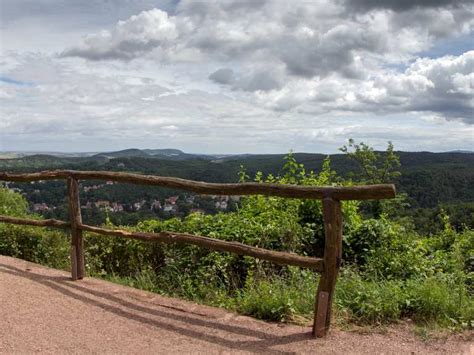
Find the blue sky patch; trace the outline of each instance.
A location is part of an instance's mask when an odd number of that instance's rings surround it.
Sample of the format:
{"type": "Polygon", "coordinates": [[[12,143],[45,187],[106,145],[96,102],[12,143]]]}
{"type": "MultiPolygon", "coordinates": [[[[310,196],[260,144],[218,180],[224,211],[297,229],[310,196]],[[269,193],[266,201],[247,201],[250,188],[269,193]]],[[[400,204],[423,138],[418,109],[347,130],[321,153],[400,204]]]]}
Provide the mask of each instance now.
{"type": "Polygon", "coordinates": [[[452,37],[443,39],[435,42],[433,47],[426,51],[419,53],[419,57],[428,57],[432,59],[442,57],[447,55],[458,56],[464,53],[474,49],[474,37],[473,33],[469,33],[458,37],[452,37]]]}
{"type": "Polygon", "coordinates": [[[4,76],[0,76],[0,83],[11,84],[11,85],[22,86],[32,86],[33,84],[34,83],[22,81],[17,80],[4,76]]]}

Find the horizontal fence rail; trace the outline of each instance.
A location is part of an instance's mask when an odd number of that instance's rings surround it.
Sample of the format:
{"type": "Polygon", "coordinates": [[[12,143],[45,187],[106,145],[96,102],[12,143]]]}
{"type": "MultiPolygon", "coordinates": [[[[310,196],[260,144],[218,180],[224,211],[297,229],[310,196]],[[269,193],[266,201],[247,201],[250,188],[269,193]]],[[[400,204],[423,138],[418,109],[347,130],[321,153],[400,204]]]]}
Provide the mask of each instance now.
{"type": "MultiPolygon", "coordinates": [[[[77,227],[81,230],[103,235],[119,237],[144,241],[153,241],[166,243],[190,244],[214,250],[234,253],[240,255],[250,256],[273,262],[280,265],[289,265],[303,267],[313,269],[320,272],[323,270],[323,259],[310,257],[301,256],[293,253],[273,251],[261,248],[251,246],[241,243],[232,241],[228,241],[185,233],[165,232],[153,233],[137,232],[113,229],[108,229],[82,224],[77,227]]],[[[70,228],[70,224],[66,222],[54,219],[42,220],[38,220],[0,216],[0,222],[21,225],[28,225],[40,227],[50,227],[66,229],[70,228]]]]}
{"type": "Polygon", "coordinates": [[[190,244],[216,250],[254,257],[281,265],[289,265],[310,268],[320,272],[323,272],[323,259],[302,256],[286,252],[273,251],[261,248],[246,245],[242,243],[227,241],[184,233],[165,232],[153,233],[133,232],[121,230],[113,230],[85,225],[81,225],[78,227],[82,230],[104,235],[116,236],[146,241],[155,241],[167,243],[173,243],[190,244]]]}
{"type": "Polygon", "coordinates": [[[331,317],[331,307],[342,255],[342,217],[341,200],[362,200],[394,198],[396,194],[394,185],[390,184],[355,186],[325,186],[321,187],[263,183],[210,183],[171,177],[154,176],[120,172],[57,170],[32,173],[16,174],[0,172],[0,181],[21,182],[28,182],[44,180],[67,180],[70,222],[51,219],[37,220],[0,215],[0,222],[21,225],[29,225],[37,227],[49,227],[67,229],[71,230],[71,271],[73,280],[83,279],[85,272],[83,237],[83,231],[104,235],[156,242],[190,244],[215,250],[254,257],[282,265],[289,265],[310,268],[322,274],[316,295],[313,328],[313,335],[317,337],[325,336],[329,329],[331,317]],[[211,195],[260,195],[291,198],[322,200],[325,237],[324,258],[318,258],[303,256],[287,252],[274,251],[247,245],[237,242],[189,234],[164,231],[157,233],[148,233],[104,228],[82,224],[78,180],[104,180],[127,183],[157,186],[187,190],[195,193],[211,195]]]}
{"type": "Polygon", "coordinates": [[[28,225],[40,227],[50,227],[66,229],[70,228],[70,223],[54,219],[37,220],[20,218],[5,216],[0,215],[0,222],[13,224],[20,225],[28,225]]]}
{"type": "Polygon", "coordinates": [[[338,187],[332,186],[322,187],[264,183],[210,183],[171,177],[154,176],[129,173],[98,171],[80,171],[58,170],[53,171],[25,174],[18,174],[0,173],[0,180],[16,182],[28,182],[42,180],[52,180],[72,178],[78,180],[108,180],[125,183],[161,186],[161,187],[181,189],[201,194],[216,195],[260,195],[307,199],[321,199],[329,197],[339,200],[361,200],[395,198],[395,187],[391,184],[387,184],[363,186],[350,186],[338,187]]]}

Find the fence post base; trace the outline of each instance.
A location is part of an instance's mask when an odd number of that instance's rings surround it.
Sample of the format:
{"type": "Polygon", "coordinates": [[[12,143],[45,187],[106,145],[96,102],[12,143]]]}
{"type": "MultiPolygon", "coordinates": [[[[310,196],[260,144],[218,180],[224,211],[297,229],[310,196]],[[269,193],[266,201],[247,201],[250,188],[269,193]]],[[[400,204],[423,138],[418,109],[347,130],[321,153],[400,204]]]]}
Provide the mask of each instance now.
{"type": "Polygon", "coordinates": [[[77,263],[76,250],[75,246],[71,244],[70,249],[70,253],[71,271],[71,277],[73,281],[77,280],[78,279],[77,270],[77,263]]]}
{"type": "Polygon", "coordinates": [[[329,197],[323,198],[323,212],[325,235],[324,264],[324,269],[321,276],[316,296],[315,304],[313,330],[312,332],[314,337],[323,337],[327,335],[330,326],[331,318],[331,308],[334,295],[334,291],[340,264],[342,253],[342,213],[340,201],[334,199],[329,197]]]}

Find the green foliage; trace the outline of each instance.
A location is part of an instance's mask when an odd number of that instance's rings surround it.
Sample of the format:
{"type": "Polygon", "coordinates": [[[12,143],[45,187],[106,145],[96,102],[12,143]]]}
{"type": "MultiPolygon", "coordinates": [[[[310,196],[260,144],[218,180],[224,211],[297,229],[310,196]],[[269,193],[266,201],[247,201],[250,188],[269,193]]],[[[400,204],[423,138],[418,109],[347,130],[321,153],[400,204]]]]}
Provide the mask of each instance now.
{"type": "Polygon", "coordinates": [[[416,320],[426,322],[435,322],[443,326],[448,326],[454,328],[474,328],[474,300],[465,287],[454,278],[449,275],[439,273],[431,277],[423,279],[412,279],[406,282],[405,290],[406,294],[405,305],[405,314],[410,316],[416,320]]]}
{"type": "Polygon", "coordinates": [[[339,310],[351,321],[362,324],[373,324],[386,323],[399,319],[402,313],[402,306],[404,298],[402,287],[403,281],[395,280],[378,280],[376,281],[364,279],[360,274],[347,270],[347,272],[343,272],[337,283],[335,302],[339,310]]]}
{"type": "Polygon", "coordinates": [[[106,238],[92,234],[86,234],[85,239],[85,258],[87,261],[86,265],[87,271],[93,274],[100,275],[112,274],[120,276],[126,276],[135,274],[150,267],[154,267],[157,269],[160,262],[159,246],[151,245],[145,242],[122,238],[106,238]]]}
{"type": "Polygon", "coordinates": [[[356,144],[353,139],[349,139],[348,146],[344,146],[339,149],[351,159],[357,162],[362,172],[362,181],[368,183],[377,184],[394,182],[394,180],[400,176],[400,172],[397,170],[400,166],[400,158],[395,154],[393,145],[390,141],[384,154],[376,153],[373,148],[363,143],[356,144]]]}
{"type": "MultiPolygon", "coordinates": [[[[351,138],[346,146],[341,147],[340,150],[350,159],[357,163],[361,172],[360,176],[357,180],[364,183],[373,184],[394,183],[401,175],[399,170],[400,164],[400,160],[399,155],[395,154],[393,145],[390,141],[384,154],[377,152],[371,147],[362,142],[358,144],[351,138]]],[[[407,195],[399,193],[395,200],[381,201],[374,201],[364,205],[370,206],[369,210],[373,216],[378,217],[385,213],[392,216],[400,214],[400,209],[409,206],[406,201],[407,195]]]]}
{"type": "Polygon", "coordinates": [[[153,270],[149,269],[145,269],[135,273],[131,274],[133,276],[122,276],[112,273],[101,275],[108,280],[112,282],[131,287],[151,292],[160,293],[160,290],[158,286],[158,280],[156,274],[153,270]]]}
{"type": "Polygon", "coordinates": [[[19,217],[23,216],[27,213],[28,209],[28,204],[25,198],[19,194],[7,189],[0,186],[0,214],[3,215],[14,216],[19,217]]]}
{"type": "MultiPolygon", "coordinates": [[[[58,268],[66,268],[69,264],[69,244],[63,232],[55,231],[51,231],[32,227],[11,225],[0,223],[0,254],[12,256],[58,268]]],[[[19,194],[4,188],[0,188],[0,214],[18,217],[28,217],[27,201],[19,194]]],[[[29,216],[30,218],[36,216],[29,216]]]]}
{"type": "Polygon", "coordinates": [[[276,321],[287,321],[294,320],[296,315],[310,318],[314,308],[314,297],[318,280],[314,273],[293,268],[288,268],[287,273],[283,275],[254,275],[254,273],[249,273],[245,286],[238,294],[236,301],[237,310],[242,313],[265,319],[276,321]]]}
{"type": "Polygon", "coordinates": [[[347,246],[344,250],[347,261],[351,262],[359,267],[366,274],[374,276],[383,276],[390,279],[402,279],[422,274],[427,275],[432,269],[430,260],[426,258],[422,244],[417,235],[400,225],[382,218],[365,220],[347,239],[347,246]]]}
{"type": "Polygon", "coordinates": [[[420,323],[430,323],[434,322],[441,326],[445,326],[455,329],[474,327],[474,301],[464,286],[445,274],[437,274],[426,278],[418,277],[407,279],[388,280],[384,279],[364,279],[361,274],[346,269],[339,279],[336,291],[336,304],[340,312],[344,314],[350,321],[362,324],[386,323],[397,320],[402,317],[408,317],[420,323]]]}
{"type": "Polygon", "coordinates": [[[63,232],[44,230],[38,228],[0,224],[0,254],[12,256],[31,261],[62,269],[68,268],[69,262],[69,244],[66,237],[63,232]]]}

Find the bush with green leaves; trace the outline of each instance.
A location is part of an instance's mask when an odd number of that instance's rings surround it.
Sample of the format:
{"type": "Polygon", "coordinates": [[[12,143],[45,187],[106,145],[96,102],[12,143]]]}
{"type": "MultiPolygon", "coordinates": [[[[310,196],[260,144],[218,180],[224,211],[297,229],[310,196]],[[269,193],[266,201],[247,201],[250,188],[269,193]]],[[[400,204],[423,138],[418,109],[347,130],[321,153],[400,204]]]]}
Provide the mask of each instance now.
{"type": "MultiPolygon", "coordinates": [[[[26,226],[22,226],[0,223],[0,254],[12,256],[58,268],[66,268],[69,264],[69,244],[66,235],[62,232],[26,226]]],[[[22,195],[5,188],[0,188],[0,214],[16,217],[22,217],[39,218],[36,216],[30,215],[28,211],[28,204],[22,195]]]]}
{"type": "Polygon", "coordinates": [[[20,194],[6,188],[0,186],[0,214],[3,215],[18,217],[24,216],[28,214],[28,203],[24,197],[20,194]]]}

